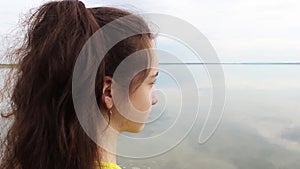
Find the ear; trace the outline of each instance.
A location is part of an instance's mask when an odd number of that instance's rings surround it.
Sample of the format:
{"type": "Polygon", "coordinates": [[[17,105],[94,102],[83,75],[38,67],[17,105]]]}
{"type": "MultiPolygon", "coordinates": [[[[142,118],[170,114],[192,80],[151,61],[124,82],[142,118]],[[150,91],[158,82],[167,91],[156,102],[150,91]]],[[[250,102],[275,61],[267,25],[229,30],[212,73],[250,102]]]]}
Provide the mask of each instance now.
{"type": "Polygon", "coordinates": [[[112,84],[112,78],[109,76],[105,76],[103,82],[102,98],[103,103],[104,102],[107,109],[111,109],[113,107],[112,92],[111,88],[112,84]]]}

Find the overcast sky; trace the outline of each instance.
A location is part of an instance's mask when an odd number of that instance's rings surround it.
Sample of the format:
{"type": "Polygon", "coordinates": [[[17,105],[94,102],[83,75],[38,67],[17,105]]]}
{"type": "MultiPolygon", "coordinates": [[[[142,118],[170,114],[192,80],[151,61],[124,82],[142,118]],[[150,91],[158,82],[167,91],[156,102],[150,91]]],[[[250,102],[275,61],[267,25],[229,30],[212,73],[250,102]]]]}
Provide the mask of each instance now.
{"type": "MultiPolygon", "coordinates": [[[[161,1],[145,0],[84,0],[87,7],[98,6],[115,6],[129,9],[141,12],[156,12],[168,14],[181,18],[189,22],[198,28],[211,42],[220,58],[221,61],[300,61],[300,22],[298,21],[300,16],[300,0],[213,0],[209,1],[205,0],[165,0],[161,1]]],[[[12,28],[16,27],[19,18],[31,8],[36,7],[47,1],[35,0],[28,0],[24,1],[10,0],[10,1],[0,1],[0,32],[1,36],[7,34],[12,28]]]]}

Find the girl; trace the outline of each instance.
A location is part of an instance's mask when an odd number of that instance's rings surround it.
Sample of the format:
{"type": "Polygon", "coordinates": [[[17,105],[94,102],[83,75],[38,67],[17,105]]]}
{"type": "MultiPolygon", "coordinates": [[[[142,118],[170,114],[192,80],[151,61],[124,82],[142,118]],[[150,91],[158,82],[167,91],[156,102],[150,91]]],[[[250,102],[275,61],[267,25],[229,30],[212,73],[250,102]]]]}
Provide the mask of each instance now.
{"type": "MultiPolygon", "coordinates": [[[[0,169],[87,169],[120,168],[116,163],[116,154],[107,151],[92,140],[83,129],[76,115],[72,94],[72,73],[78,56],[86,41],[99,29],[109,23],[122,17],[132,14],[127,11],[109,7],[87,8],[81,1],[57,1],[44,4],[32,15],[26,23],[28,30],[21,47],[15,50],[12,56],[17,56],[17,65],[14,78],[10,78],[1,94],[3,100],[5,93],[9,93],[11,109],[9,113],[1,113],[4,118],[13,117],[13,122],[3,143],[1,149],[4,150],[0,165],[0,169]],[[8,92],[9,86],[12,86],[12,93],[8,92]],[[13,85],[8,83],[13,80],[13,85]]],[[[103,139],[111,144],[115,148],[119,132],[138,132],[143,129],[144,123],[132,121],[124,117],[118,110],[112,98],[117,93],[112,86],[115,82],[112,78],[115,71],[122,61],[135,52],[140,50],[153,48],[154,36],[150,33],[144,33],[135,35],[122,40],[109,50],[100,64],[95,81],[94,91],[99,109],[112,128],[117,131],[117,135],[108,135],[103,139]]],[[[158,69],[153,68],[157,62],[157,56],[152,53],[149,57],[153,66],[138,73],[130,83],[129,96],[131,104],[139,110],[147,110],[158,101],[153,92],[153,86],[158,69]]],[[[142,30],[150,32],[148,26],[141,17],[133,16],[133,18],[118,24],[129,30],[138,32],[142,30]]],[[[104,39],[110,40],[110,36],[103,33],[104,39]]],[[[141,55],[141,59],[147,56],[141,55]]]]}

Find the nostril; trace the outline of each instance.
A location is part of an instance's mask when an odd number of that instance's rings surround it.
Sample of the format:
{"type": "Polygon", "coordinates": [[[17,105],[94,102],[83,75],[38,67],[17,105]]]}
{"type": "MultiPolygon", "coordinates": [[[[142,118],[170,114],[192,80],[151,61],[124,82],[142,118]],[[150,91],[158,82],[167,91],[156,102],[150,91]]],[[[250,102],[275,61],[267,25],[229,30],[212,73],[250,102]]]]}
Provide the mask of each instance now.
{"type": "Polygon", "coordinates": [[[153,90],[151,95],[152,97],[152,105],[155,105],[158,101],[157,96],[156,98],[156,94],[153,90]]]}
{"type": "Polygon", "coordinates": [[[152,105],[155,105],[158,101],[158,99],[154,98],[152,101],[152,105]]]}

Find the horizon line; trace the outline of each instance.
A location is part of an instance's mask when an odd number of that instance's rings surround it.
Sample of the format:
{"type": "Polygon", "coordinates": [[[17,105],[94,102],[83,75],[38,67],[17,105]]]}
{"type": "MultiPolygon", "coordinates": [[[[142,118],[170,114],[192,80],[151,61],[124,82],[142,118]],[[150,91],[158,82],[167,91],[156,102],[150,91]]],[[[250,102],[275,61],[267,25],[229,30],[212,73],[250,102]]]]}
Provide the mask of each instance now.
{"type": "MultiPolygon", "coordinates": [[[[300,62],[296,61],[297,62],[218,62],[210,62],[206,63],[200,62],[188,62],[184,63],[176,62],[163,62],[158,64],[163,65],[178,65],[182,64],[193,65],[211,65],[215,64],[224,65],[236,65],[240,64],[255,65],[266,65],[270,64],[277,65],[300,65],[300,62]]],[[[18,66],[18,64],[0,64],[0,68],[14,68],[18,66]]]]}
{"type": "Polygon", "coordinates": [[[231,65],[238,64],[263,64],[261,65],[266,64],[275,64],[282,65],[289,64],[293,65],[296,64],[294,65],[300,64],[300,62],[218,62],[220,63],[216,62],[210,62],[206,63],[200,62],[188,62],[184,63],[174,62],[163,62],[158,64],[170,65],[173,64],[175,65],[182,64],[198,65],[197,64],[201,65],[212,64],[217,64],[228,65],[233,64],[231,65]]]}

